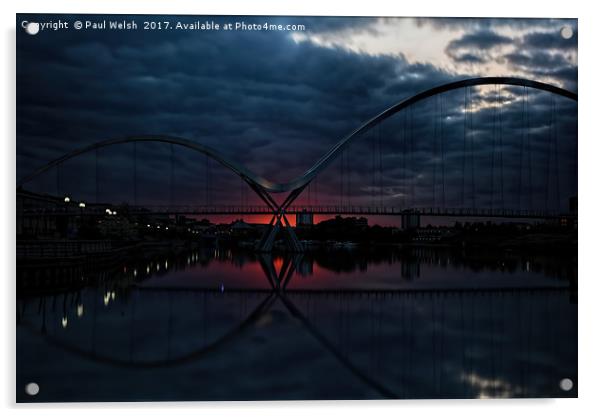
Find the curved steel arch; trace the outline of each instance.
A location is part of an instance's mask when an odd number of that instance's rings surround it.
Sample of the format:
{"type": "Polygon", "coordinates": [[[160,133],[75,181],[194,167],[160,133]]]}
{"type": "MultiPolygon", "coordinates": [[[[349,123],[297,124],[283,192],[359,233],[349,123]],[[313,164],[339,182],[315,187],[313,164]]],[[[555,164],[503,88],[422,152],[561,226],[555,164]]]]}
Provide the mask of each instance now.
{"type": "Polygon", "coordinates": [[[388,108],[363,124],[357,128],[338,142],[322,157],[309,169],[302,175],[285,184],[277,184],[277,190],[268,190],[278,192],[293,191],[302,189],[310,183],[320,171],[324,169],[342,152],[349,142],[362,133],[368,130],[380,122],[390,117],[405,108],[430,97],[450,91],[466,87],[485,85],[506,85],[521,86],[549,92],[572,100],[577,101],[578,97],[576,93],[557,87],[553,85],[531,80],[513,77],[477,77],[453,82],[445,84],[429,89],[405,99],[388,108]]]}
{"type": "Polygon", "coordinates": [[[208,156],[241,177],[249,183],[260,187],[267,190],[274,188],[277,185],[260,176],[253,173],[245,167],[231,160],[213,148],[185,139],[173,136],[159,135],[140,135],[138,136],[130,136],[122,138],[110,139],[99,142],[77,149],[49,162],[32,173],[20,179],[17,183],[17,188],[22,186],[39,175],[60,164],[79,155],[101,148],[119,144],[123,144],[137,142],[158,142],[172,144],[188,148],[208,156]]]}
{"type": "Polygon", "coordinates": [[[209,156],[244,179],[264,201],[270,197],[266,192],[276,193],[291,192],[286,201],[290,204],[310,182],[336,158],[352,140],[378,123],[390,117],[405,108],[430,97],[449,91],[466,87],[485,85],[506,85],[521,86],[549,92],[572,100],[577,101],[578,97],[576,93],[545,83],[526,79],[511,77],[479,77],[448,83],[429,89],[398,102],[364,123],[338,142],[310,168],[302,175],[286,183],[275,183],[263,177],[253,173],[243,166],[229,159],[214,149],[186,139],[171,136],[159,135],[151,135],[133,136],[117,139],[112,139],[92,144],[69,153],[48,163],[31,174],[19,180],[16,186],[20,187],[42,173],[63,162],[81,154],[100,148],[118,144],[137,142],[163,142],[183,146],[209,156]]]}

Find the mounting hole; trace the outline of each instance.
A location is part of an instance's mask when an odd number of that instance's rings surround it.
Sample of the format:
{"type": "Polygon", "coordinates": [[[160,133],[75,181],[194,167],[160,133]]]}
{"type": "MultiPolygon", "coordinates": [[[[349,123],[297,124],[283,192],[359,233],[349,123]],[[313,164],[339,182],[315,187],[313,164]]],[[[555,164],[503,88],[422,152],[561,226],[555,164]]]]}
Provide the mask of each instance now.
{"type": "Polygon", "coordinates": [[[27,395],[33,396],[37,395],[39,392],[40,388],[38,384],[34,382],[29,382],[25,387],[25,391],[27,395]]]}
{"type": "Polygon", "coordinates": [[[561,36],[565,39],[569,39],[572,38],[573,34],[573,29],[569,26],[563,26],[560,31],[561,36]]]}
{"type": "Polygon", "coordinates": [[[563,378],[559,383],[560,388],[564,391],[570,391],[573,387],[573,381],[569,378],[563,378]]]}
{"type": "Polygon", "coordinates": [[[34,22],[30,22],[25,25],[25,31],[30,35],[35,35],[39,32],[40,28],[40,27],[39,23],[34,22]]]}

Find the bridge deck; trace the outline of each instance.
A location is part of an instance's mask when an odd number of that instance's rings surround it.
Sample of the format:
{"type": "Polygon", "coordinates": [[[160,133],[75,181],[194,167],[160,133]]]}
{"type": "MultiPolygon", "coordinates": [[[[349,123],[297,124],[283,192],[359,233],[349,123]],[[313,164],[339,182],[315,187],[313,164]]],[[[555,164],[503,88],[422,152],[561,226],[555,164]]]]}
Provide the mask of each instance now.
{"type": "MultiPolygon", "coordinates": [[[[299,213],[308,213],[320,215],[390,216],[397,216],[413,214],[424,216],[457,217],[525,218],[542,219],[564,217],[576,217],[572,214],[553,211],[535,210],[474,208],[455,208],[421,207],[410,208],[373,206],[346,206],[326,205],[312,206],[299,205],[289,207],[285,213],[292,215],[299,213]]],[[[104,215],[107,208],[116,211],[125,211],[131,215],[151,215],[155,214],[178,215],[269,215],[274,213],[268,206],[136,206],[120,207],[92,204],[83,209],[73,207],[57,208],[35,208],[21,210],[19,214],[35,216],[44,215],[104,215]]]]}

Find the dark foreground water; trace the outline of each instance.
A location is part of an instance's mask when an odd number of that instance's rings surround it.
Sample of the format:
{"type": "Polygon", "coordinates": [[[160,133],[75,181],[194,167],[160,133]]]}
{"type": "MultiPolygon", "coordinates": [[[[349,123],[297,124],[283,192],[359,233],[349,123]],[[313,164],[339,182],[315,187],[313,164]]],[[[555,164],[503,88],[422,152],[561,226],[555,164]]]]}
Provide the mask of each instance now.
{"type": "Polygon", "coordinates": [[[576,267],[573,260],[556,257],[520,256],[513,253],[468,255],[433,249],[415,249],[407,251],[383,250],[372,252],[343,250],[286,258],[218,250],[196,251],[176,255],[142,257],[112,268],[81,267],[82,283],[57,292],[21,291],[17,303],[17,401],[251,400],[419,398],[556,397],[577,396],[577,320],[576,267]],[[28,396],[23,388],[32,381],[41,387],[37,396],[28,396]],[[561,389],[561,380],[568,378],[574,383],[569,391],[561,389]]]}

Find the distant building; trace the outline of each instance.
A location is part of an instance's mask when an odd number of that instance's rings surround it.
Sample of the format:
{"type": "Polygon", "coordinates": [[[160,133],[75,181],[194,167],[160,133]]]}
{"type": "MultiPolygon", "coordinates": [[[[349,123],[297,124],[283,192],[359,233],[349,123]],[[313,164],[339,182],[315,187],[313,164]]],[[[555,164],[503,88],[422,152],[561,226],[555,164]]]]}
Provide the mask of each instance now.
{"type": "Polygon", "coordinates": [[[410,230],[420,228],[420,214],[418,213],[414,213],[411,212],[407,213],[403,213],[401,216],[401,229],[404,230],[410,230]]]}
{"type": "Polygon", "coordinates": [[[313,213],[303,210],[302,212],[298,212],[296,215],[296,226],[299,227],[304,227],[313,226],[314,222],[314,217],[313,213]]]}
{"type": "Polygon", "coordinates": [[[186,233],[197,235],[214,235],[216,231],[216,226],[207,219],[198,220],[194,218],[190,218],[183,215],[178,215],[176,218],[177,230],[181,232],[186,233]]]}
{"type": "Polygon", "coordinates": [[[128,240],[134,239],[138,237],[138,228],[126,218],[113,216],[107,216],[103,219],[99,219],[97,222],[97,227],[101,236],[104,238],[118,238],[128,240]]]}
{"type": "Polygon", "coordinates": [[[577,219],[578,209],[577,196],[574,196],[569,199],[569,216],[561,216],[559,219],[559,225],[562,227],[569,227],[577,230],[577,219]]]}
{"type": "Polygon", "coordinates": [[[255,230],[254,226],[245,222],[241,219],[239,219],[230,224],[229,229],[230,235],[234,237],[248,237],[253,234],[254,229],[255,230]]]}
{"type": "Polygon", "coordinates": [[[338,215],[334,218],[325,220],[319,223],[318,226],[327,227],[333,227],[344,228],[345,230],[356,229],[356,228],[361,229],[368,227],[368,220],[364,217],[343,217],[338,215]]]}
{"type": "Polygon", "coordinates": [[[577,229],[577,218],[573,216],[561,216],[558,220],[558,222],[559,226],[564,227],[569,227],[575,229],[577,229]]]}
{"type": "Polygon", "coordinates": [[[76,208],[71,208],[67,206],[63,199],[51,196],[39,194],[23,190],[17,190],[16,201],[16,230],[17,238],[51,238],[66,237],[77,232],[78,226],[76,219],[78,212],[76,208]]]}
{"type": "Polygon", "coordinates": [[[357,217],[350,217],[352,218],[348,218],[352,221],[352,226],[355,227],[363,228],[368,226],[368,222],[367,218],[363,217],[355,218],[357,217]]]}

